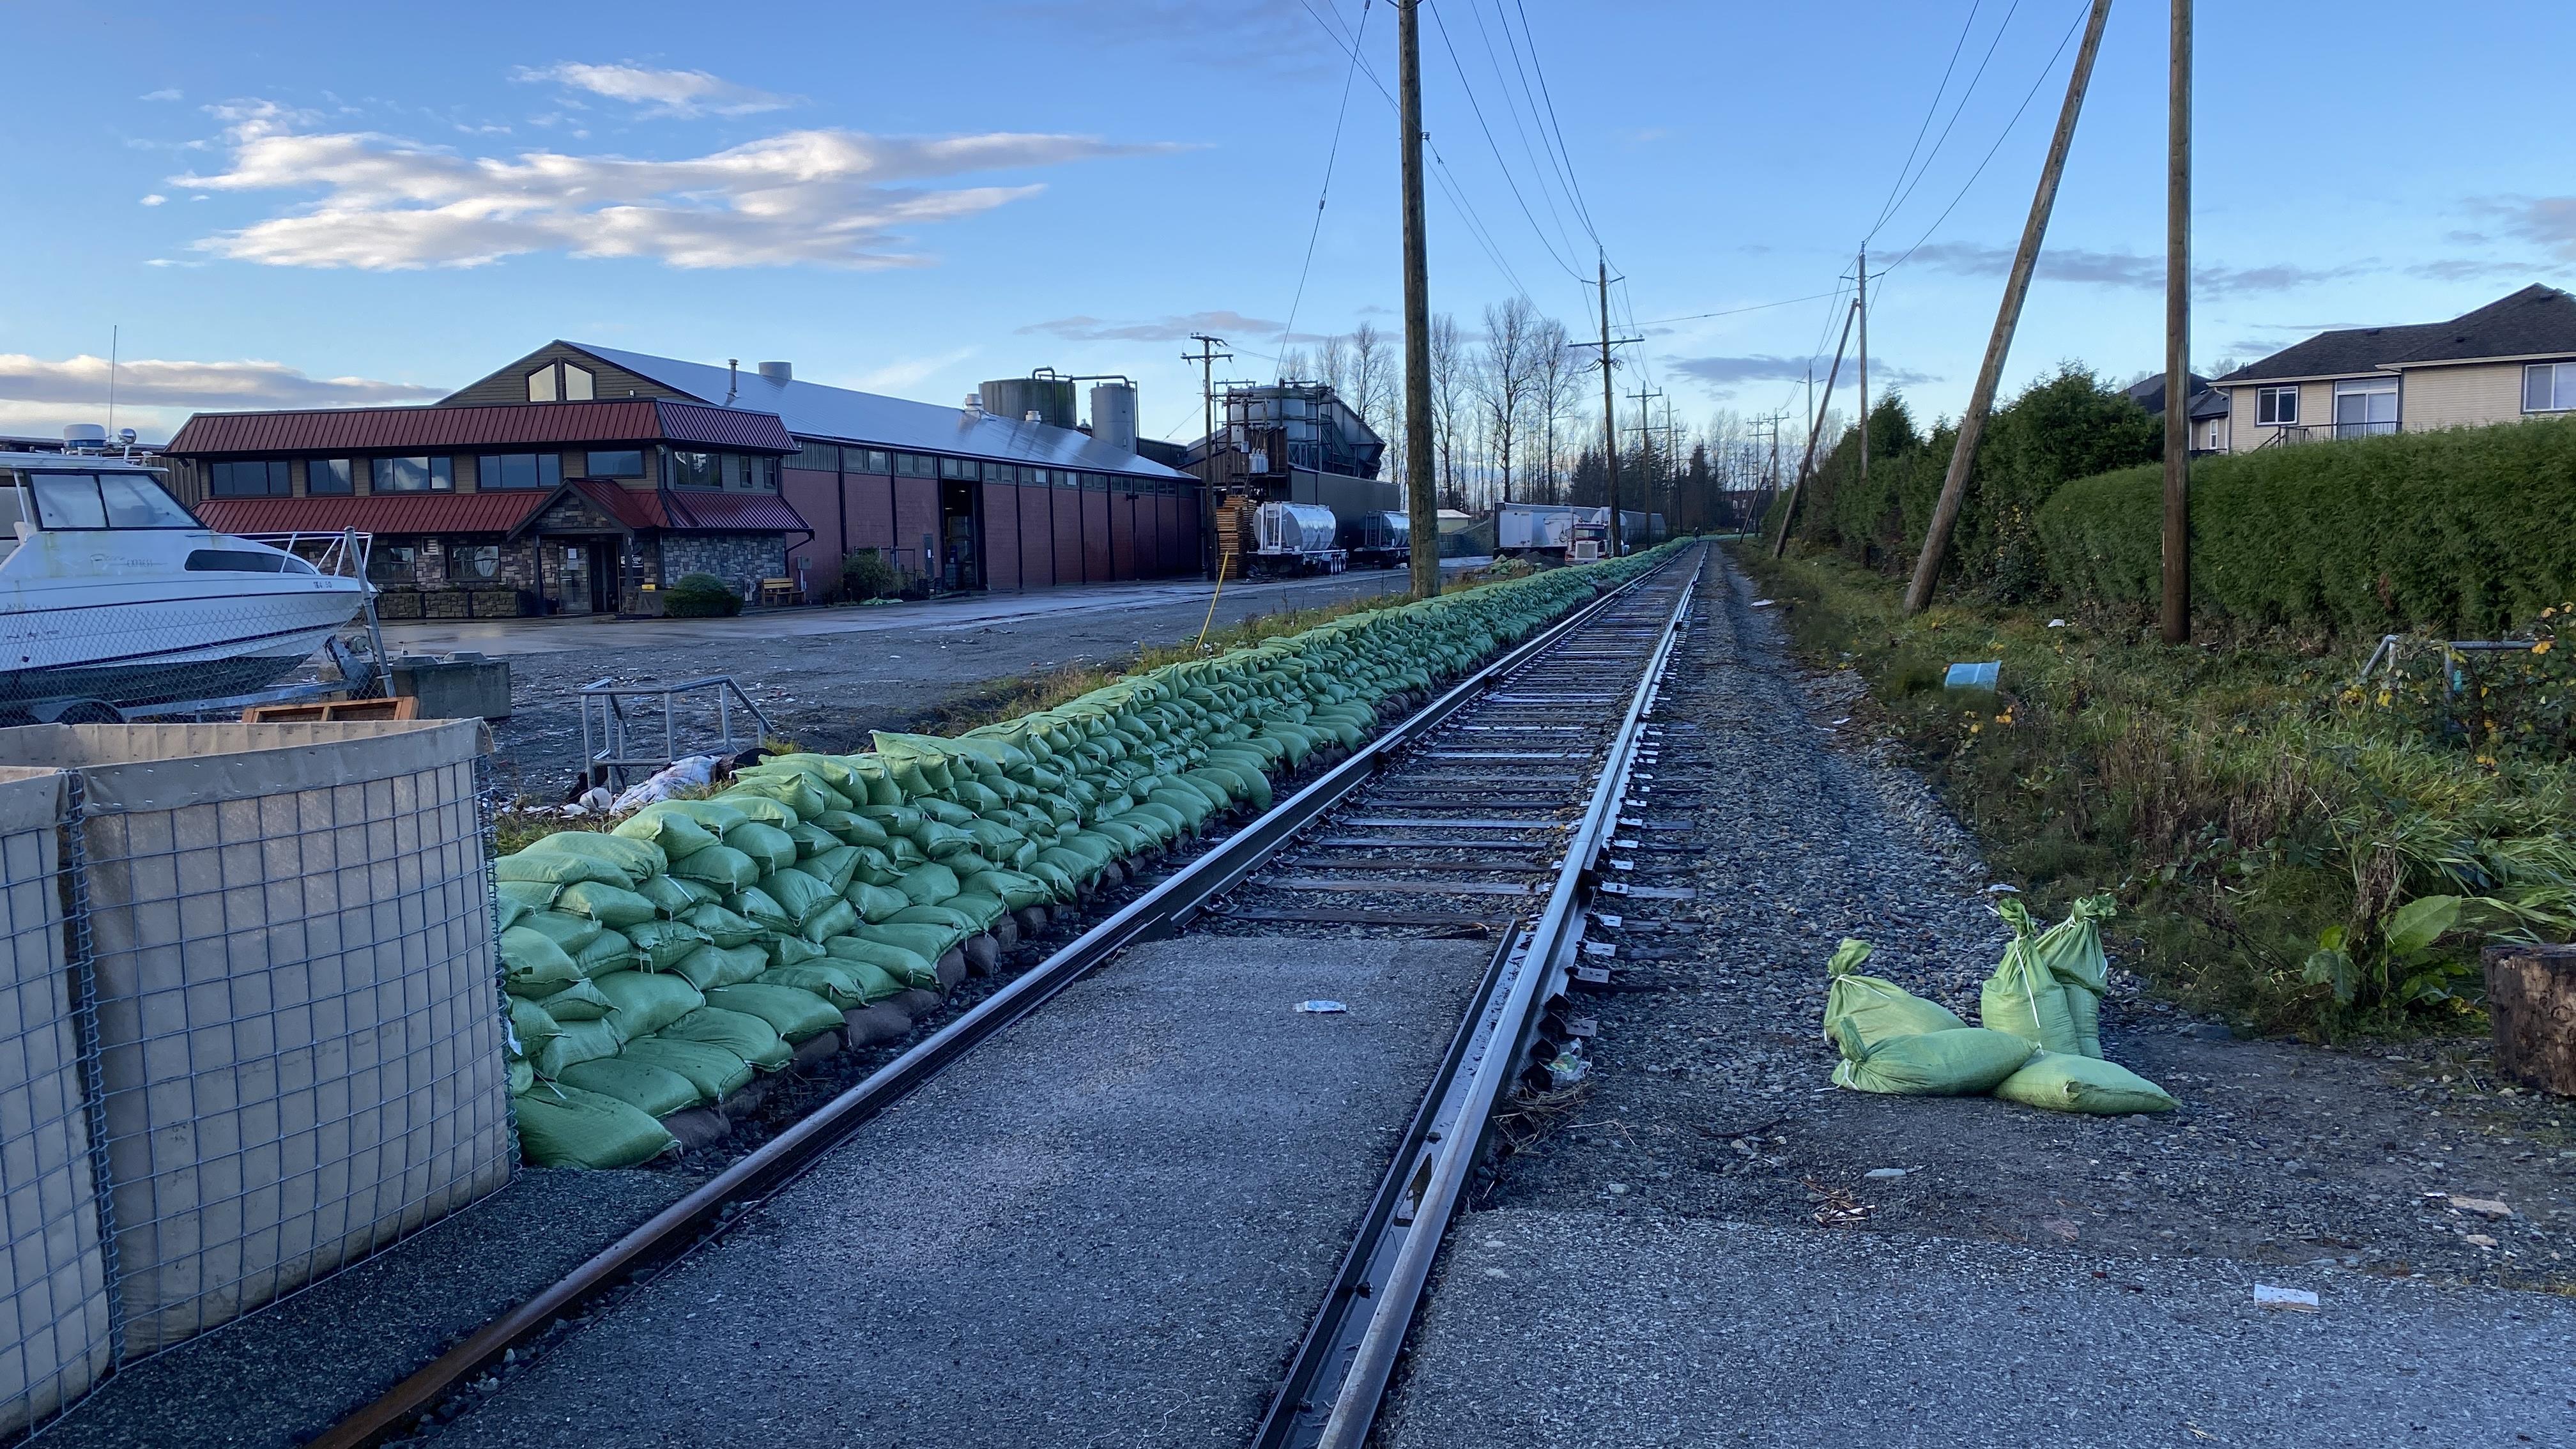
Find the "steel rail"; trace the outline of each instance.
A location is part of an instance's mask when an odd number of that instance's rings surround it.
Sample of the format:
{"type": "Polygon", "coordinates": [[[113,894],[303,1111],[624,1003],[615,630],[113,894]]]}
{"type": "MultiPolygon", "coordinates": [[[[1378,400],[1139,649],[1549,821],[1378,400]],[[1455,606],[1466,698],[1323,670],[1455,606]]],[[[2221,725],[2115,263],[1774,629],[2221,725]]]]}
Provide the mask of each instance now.
{"type": "Polygon", "coordinates": [[[1481,1156],[1487,1127],[1506,1086],[1520,1074],[1527,1041],[1581,941],[1585,894],[1597,858],[1612,842],[1623,797],[1645,740],[1644,729],[1706,562],[1703,553],[1683,587],[1618,726],[1582,820],[1566,842],[1565,855],[1537,924],[1515,945],[1508,935],[1376,1198],[1254,1441],[1255,1449],[1358,1449],[1367,1439],[1467,1176],[1481,1156]]]}
{"type": "Polygon", "coordinates": [[[1129,946],[1168,937],[1219,895],[1236,887],[1306,827],[1374,777],[1405,750],[1519,668],[1586,626],[1672,566],[1669,561],[1613,588],[1495,658],[1410,717],[1386,729],[1343,761],[932,1035],[631,1231],[516,1308],[489,1323],[308,1443],[310,1449],[364,1449],[389,1435],[554,1323],[618,1284],[702,1245],[811,1168],[824,1154],[980,1043],[1033,1012],[1129,946]]]}

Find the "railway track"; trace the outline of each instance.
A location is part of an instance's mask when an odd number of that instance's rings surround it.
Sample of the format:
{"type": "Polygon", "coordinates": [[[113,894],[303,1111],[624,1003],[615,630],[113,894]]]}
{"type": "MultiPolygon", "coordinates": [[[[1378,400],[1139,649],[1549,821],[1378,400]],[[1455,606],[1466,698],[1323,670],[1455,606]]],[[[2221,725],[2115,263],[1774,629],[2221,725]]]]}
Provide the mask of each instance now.
{"type": "Polygon", "coordinates": [[[1622,895],[1635,843],[1620,834],[1625,811],[1650,791],[1658,750],[1652,707],[1686,620],[1705,550],[1687,550],[1502,654],[934,1034],[312,1441],[326,1449],[361,1449],[428,1420],[461,1388],[613,1290],[647,1279],[710,1242],[807,1171],[866,1122],[1129,947],[1185,934],[1491,935],[1498,944],[1338,1274],[1261,1423],[1257,1445],[1358,1445],[1365,1437],[1452,1211],[1480,1155],[1486,1123],[1510,1091],[1545,1087],[1578,1070],[1585,1025],[1565,1007],[1567,985],[1590,970],[1580,957],[1587,911],[1595,897],[1622,895]]]}

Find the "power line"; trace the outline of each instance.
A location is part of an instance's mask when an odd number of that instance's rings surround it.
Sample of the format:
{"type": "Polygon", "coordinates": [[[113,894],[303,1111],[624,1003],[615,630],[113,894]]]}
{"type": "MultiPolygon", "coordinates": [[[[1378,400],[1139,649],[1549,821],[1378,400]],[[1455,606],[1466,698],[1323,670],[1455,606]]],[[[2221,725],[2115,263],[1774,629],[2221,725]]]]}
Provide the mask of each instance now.
{"type": "MultiPolygon", "coordinates": [[[[1520,68],[1517,44],[1511,44],[1515,61],[1510,75],[1506,75],[1481,7],[1472,0],[1468,0],[1469,12],[1473,18],[1524,153],[1529,160],[1538,189],[1568,253],[1580,255],[1554,197],[1546,184],[1555,162],[1554,152],[1544,145],[1545,133],[1541,127],[1541,146],[1533,148],[1530,138],[1530,128],[1522,124],[1523,105],[1536,117],[1536,101],[1528,92],[1525,73],[1520,68]],[[1538,158],[1539,150],[1548,150],[1548,165],[1543,167],[1538,158]],[[1514,94],[1515,80],[1519,83],[1519,97],[1514,94]]],[[[1506,44],[1512,41],[1505,24],[1506,44]]]]}
{"type": "Polygon", "coordinates": [[[1363,0],[1362,17],[1354,33],[1354,44],[1334,127],[1317,208],[1297,285],[1278,346],[1283,350],[1293,332],[1295,318],[1302,303],[1302,293],[1307,283],[1325,209],[1352,86],[1356,78],[1361,51],[1357,42],[1363,39],[1373,0],[1363,0]]]}
{"type": "Polygon", "coordinates": [[[1429,0],[1417,0],[1426,5],[1439,29],[1445,51],[1449,54],[1480,131],[1487,141],[1508,188],[1542,246],[1559,266],[1578,282],[1582,279],[1571,263],[1558,253],[1527,203],[1488,123],[1438,8],[1429,4],[1429,0]]]}
{"type": "Polygon", "coordinates": [[[1520,0],[1514,0],[1515,8],[1519,12],[1523,34],[1529,41],[1531,69],[1538,79],[1540,95],[1546,106],[1550,130],[1554,133],[1557,153],[1564,157],[1570,194],[1589,234],[1598,246],[1599,237],[1573,172],[1571,153],[1563,138],[1539,56],[1534,33],[1529,25],[1525,9],[1520,0]]]}
{"type": "Polygon", "coordinates": [[[1997,30],[1976,72],[1962,92],[1949,120],[1912,180],[1888,211],[1888,218],[1900,210],[1928,174],[1930,167],[1964,113],[1965,107],[1985,73],[2018,11],[2019,0],[2013,0],[1997,30]]]}
{"type": "Polygon", "coordinates": [[[1992,146],[1951,201],[1910,247],[1883,271],[1882,276],[1897,269],[1923,245],[1957,207],[1996,155],[2053,71],[2056,64],[2083,25],[2086,15],[2080,12],[1992,146]]]}
{"type": "Polygon", "coordinates": [[[1839,292],[1812,295],[1717,311],[1656,319],[1646,319],[1638,325],[1647,326],[1724,317],[1794,305],[1835,295],[1839,292]]]}
{"type": "Polygon", "coordinates": [[[1887,220],[1895,205],[1898,191],[1902,187],[1932,121],[1937,114],[1940,102],[1982,4],[1982,0],[1972,0],[1969,12],[1923,120],[1877,217],[1872,224],[1870,236],[1874,237],[1887,220]]]}

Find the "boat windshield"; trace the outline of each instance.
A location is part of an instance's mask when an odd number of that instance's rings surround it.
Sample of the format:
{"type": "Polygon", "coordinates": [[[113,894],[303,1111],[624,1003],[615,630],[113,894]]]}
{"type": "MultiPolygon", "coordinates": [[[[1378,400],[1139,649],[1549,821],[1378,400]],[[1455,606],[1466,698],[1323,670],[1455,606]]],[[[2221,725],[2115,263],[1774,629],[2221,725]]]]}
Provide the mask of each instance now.
{"type": "MultiPolygon", "coordinates": [[[[48,530],[144,529],[194,529],[202,526],[146,472],[107,472],[98,473],[37,470],[25,475],[34,495],[38,523],[48,530]]],[[[0,494],[14,496],[18,490],[5,488],[0,494]]]]}

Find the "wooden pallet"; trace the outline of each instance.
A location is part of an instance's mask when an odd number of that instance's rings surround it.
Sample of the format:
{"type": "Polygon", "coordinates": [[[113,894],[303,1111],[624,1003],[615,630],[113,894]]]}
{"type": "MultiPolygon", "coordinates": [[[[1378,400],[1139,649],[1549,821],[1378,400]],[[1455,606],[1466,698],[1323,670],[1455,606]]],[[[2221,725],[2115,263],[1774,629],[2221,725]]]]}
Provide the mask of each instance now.
{"type": "Polygon", "coordinates": [[[257,705],[246,707],[243,717],[245,723],[408,721],[417,718],[418,700],[413,695],[400,697],[257,705]]]}

